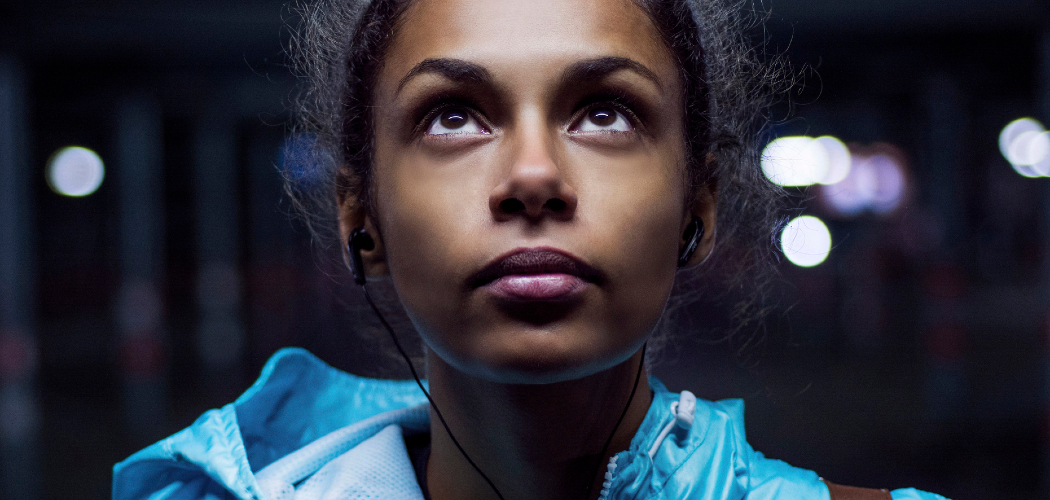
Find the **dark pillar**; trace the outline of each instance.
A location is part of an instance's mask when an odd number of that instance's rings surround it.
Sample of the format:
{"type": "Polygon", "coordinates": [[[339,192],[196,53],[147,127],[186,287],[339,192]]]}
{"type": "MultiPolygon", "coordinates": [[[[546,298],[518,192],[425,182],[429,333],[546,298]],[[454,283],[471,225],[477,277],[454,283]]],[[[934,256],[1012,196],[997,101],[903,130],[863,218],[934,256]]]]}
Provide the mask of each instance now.
{"type": "Polygon", "coordinates": [[[295,310],[301,294],[296,286],[300,272],[294,261],[294,237],[287,207],[279,207],[283,194],[280,173],[275,169],[278,159],[278,144],[267,135],[257,134],[248,145],[249,196],[250,216],[250,262],[246,279],[248,294],[249,325],[253,341],[250,352],[253,365],[260,365],[279,348],[295,343],[293,334],[302,330],[302,325],[295,325],[295,310]]]}
{"type": "Polygon", "coordinates": [[[30,172],[26,114],[24,77],[17,62],[0,56],[0,498],[34,499],[41,498],[39,429],[41,416],[35,384],[37,353],[34,330],[34,284],[32,182],[44,179],[31,179],[30,172]]]}
{"type": "Polygon", "coordinates": [[[164,264],[163,181],[163,145],[162,110],[155,100],[147,96],[128,97],[118,108],[116,119],[116,177],[120,203],[120,256],[122,281],[115,310],[121,356],[123,410],[128,432],[134,440],[145,443],[158,439],[165,430],[168,400],[167,377],[167,340],[164,326],[163,269],[164,264]]]}
{"type": "MultiPolygon", "coordinates": [[[[1050,498],[1050,181],[1044,179],[1042,189],[1041,219],[1043,232],[1041,281],[1043,310],[1044,358],[1043,362],[1044,380],[1044,394],[1042,419],[1043,425],[1043,443],[1042,492],[1044,498],[1050,498]]],[[[1044,124],[1050,124],[1050,28],[1046,28],[1040,41],[1039,56],[1039,82],[1037,87],[1039,94],[1037,98],[1039,118],[1044,124]]]]}
{"type": "Polygon", "coordinates": [[[207,387],[217,398],[226,399],[243,390],[245,335],[241,311],[242,295],[242,278],[239,263],[239,235],[236,122],[232,111],[224,112],[224,108],[218,108],[199,122],[195,144],[195,188],[197,197],[198,256],[199,260],[198,283],[198,321],[197,346],[207,387]]]}
{"type": "Polygon", "coordinates": [[[962,303],[966,293],[968,277],[958,262],[965,248],[968,229],[960,186],[964,184],[959,174],[965,170],[961,145],[967,131],[966,98],[954,75],[936,74],[926,81],[927,109],[925,171],[923,182],[926,201],[941,223],[943,230],[942,246],[935,256],[935,262],[924,270],[924,310],[923,341],[926,357],[926,414],[940,432],[952,430],[950,423],[959,422],[965,409],[968,389],[965,358],[969,334],[961,321],[962,303]]]}
{"type": "Polygon", "coordinates": [[[937,74],[927,79],[927,133],[925,167],[926,175],[923,181],[926,200],[941,220],[944,231],[943,246],[952,253],[966,236],[967,228],[963,210],[964,200],[960,199],[962,181],[958,175],[965,170],[961,145],[966,133],[967,119],[965,96],[954,76],[946,74],[937,74]]]}

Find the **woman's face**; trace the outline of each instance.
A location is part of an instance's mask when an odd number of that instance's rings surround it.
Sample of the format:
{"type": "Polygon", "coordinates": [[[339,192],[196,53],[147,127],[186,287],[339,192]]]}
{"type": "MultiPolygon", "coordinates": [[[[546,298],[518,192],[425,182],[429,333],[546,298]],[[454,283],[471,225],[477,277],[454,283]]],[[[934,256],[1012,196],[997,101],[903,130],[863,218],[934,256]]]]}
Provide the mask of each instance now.
{"type": "Polygon", "coordinates": [[[469,374],[502,383],[547,383],[586,376],[623,362],[644,343],[661,315],[674,278],[681,235],[692,215],[685,210],[685,177],[681,91],[675,63],[649,18],[629,0],[418,0],[407,11],[378,76],[375,92],[375,150],[374,181],[377,222],[393,283],[410,316],[429,347],[448,364],[469,374]]]}

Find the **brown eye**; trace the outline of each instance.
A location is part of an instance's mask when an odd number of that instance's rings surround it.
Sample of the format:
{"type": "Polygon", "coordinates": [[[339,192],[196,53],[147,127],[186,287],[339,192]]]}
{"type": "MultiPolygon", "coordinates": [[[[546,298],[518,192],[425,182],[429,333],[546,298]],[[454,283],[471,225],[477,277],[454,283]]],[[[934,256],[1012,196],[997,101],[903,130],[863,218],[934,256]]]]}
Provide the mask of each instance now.
{"type": "Polygon", "coordinates": [[[634,129],[633,125],[626,117],[624,113],[611,106],[600,106],[589,109],[585,114],[574,126],[571,131],[575,133],[602,132],[629,132],[634,129]]]}
{"type": "Polygon", "coordinates": [[[595,125],[602,127],[607,127],[616,122],[617,114],[615,110],[608,108],[595,108],[589,112],[588,119],[595,125]]]}
{"type": "Polygon", "coordinates": [[[429,135],[470,134],[484,134],[488,133],[471,113],[463,109],[450,109],[443,112],[439,115],[433,118],[426,132],[429,135]]]}
{"type": "Polygon", "coordinates": [[[469,116],[465,113],[461,111],[447,111],[442,114],[440,118],[442,126],[450,130],[458,129],[464,126],[469,120],[469,116]]]}

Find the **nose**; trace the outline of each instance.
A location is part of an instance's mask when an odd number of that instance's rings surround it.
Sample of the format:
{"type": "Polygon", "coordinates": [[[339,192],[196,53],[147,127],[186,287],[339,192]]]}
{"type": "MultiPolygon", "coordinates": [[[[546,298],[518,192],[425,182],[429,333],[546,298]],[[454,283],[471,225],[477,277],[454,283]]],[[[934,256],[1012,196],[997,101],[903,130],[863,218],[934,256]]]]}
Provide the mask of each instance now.
{"type": "Polygon", "coordinates": [[[563,165],[559,165],[554,147],[554,141],[536,127],[534,133],[524,134],[517,140],[506,177],[491,193],[489,201],[490,210],[498,222],[522,217],[531,222],[538,222],[545,218],[556,220],[568,220],[573,217],[578,202],[576,191],[566,180],[563,165]]]}

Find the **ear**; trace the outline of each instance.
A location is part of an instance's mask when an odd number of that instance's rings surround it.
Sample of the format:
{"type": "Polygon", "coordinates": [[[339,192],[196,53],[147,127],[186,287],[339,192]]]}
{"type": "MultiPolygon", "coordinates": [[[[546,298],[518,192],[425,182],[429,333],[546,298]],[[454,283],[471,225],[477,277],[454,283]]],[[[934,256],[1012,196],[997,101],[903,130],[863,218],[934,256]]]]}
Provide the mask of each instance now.
{"type": "Polygon", "coordinates": [[[385,256],[385,248],[380,234],[372,219],[367,213],[367,209],[359,203],[357,197],[352,195],[347,195],[339,203],[339,228],[343,258],[349,270],[350,264],[350,259],[348,243],[351,234],[354,229],[363,228],[375,242],[375,247],[371,250],[362,250],[361,254],[366,276],[372,277],[388,275],[389,272],[385,256]]]}
{"type": "MultiPolygon", "coordinates": [[[[705,184],[698,186],[693,194],[692,206],[685,212],[680,228],[680,247],[684,247],[686,243],[684,234],[688,225],[694,217],[699,219],[703,223],[704,233],[697,248],[684,268],[690,268],[698,265],[705,261],[711,254],[715,243],[717,214],[717,204],[718,194],[716,177],[711,176],[705,184]]],[[[713,155],[709,154],[706,159],[706,171],[713,171],[715,159],[713,155]]]]}

